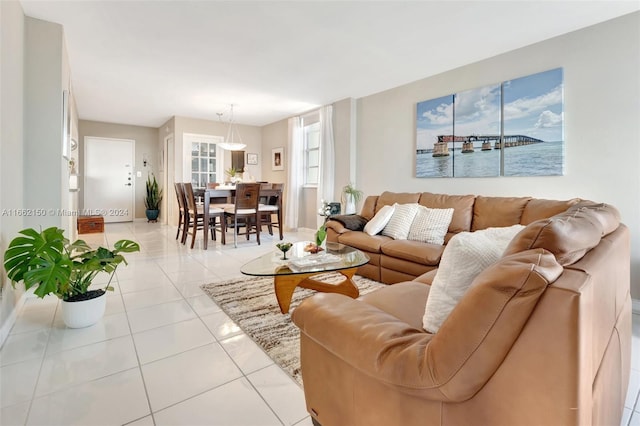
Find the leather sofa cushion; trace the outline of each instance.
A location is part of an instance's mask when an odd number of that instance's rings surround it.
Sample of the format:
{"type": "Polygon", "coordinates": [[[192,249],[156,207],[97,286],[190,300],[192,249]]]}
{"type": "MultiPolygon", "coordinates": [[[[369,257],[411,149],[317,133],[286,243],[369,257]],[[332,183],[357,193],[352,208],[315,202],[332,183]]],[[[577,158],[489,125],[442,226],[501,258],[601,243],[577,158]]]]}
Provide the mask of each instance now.
{"type": "Polygon", "coordinates": [[[578,198],[563,201],[540,199],[531,199],[526,205],[521,218],[520,223],[523,225],[527,225],[535,221],[548,218],[566,211],[568,209],[582,200],[578,198]]]}
{"type": "Polygon", "coordinates": [[[360,231],[349,231],[339,235],[338,242],[367,252],[376,253],[381,253],[381,246],[392,239],[389,237],[381,235],[376,235],[372,236],[360,231]]]}
{"type": "Polygon", "coordinates": [[[397,193],[393,192],[385,191],[378,198],[376,204],[375,210],[376,214],[384,205],[393,205],[394,203],[403,204],[417,203],[420,197],[420,193],[397,193]]]}
{"type": "MultiPolygon", "coordinates": [[[[449,228],[449,234],[452,234],[470,230],[472,221],[475,195],[457,195],[437,194],[425,192],[420,195],[418,203],[426,207],[439,209],[454,208],[454,213],[449,228]]],[[[447,242],[451,235],[448,235],[447,242]]]]}
{"type": "Polygon", "coordinates": [[[423,314],[429,292],[431,287],[422,283],[418,283],[410,281],[407,281],[384,287],[360,297],[362,301],[374,306],[383,311],[392,315],[415,328],[422,329],[422,323],[421,319],[423,314]]]}
{"type": "Polygon", "coordinates": [[[505,227],[520,224],[521,218],[526,205],[532,199],[529,197],[489,197],[477,196],[473,210],[473,216],[472,231],[484,229],[491,227],[505,227]]]}
{"type": "Polygon", "coordinates": [[[405,240],[391,240],[381,245],[381,252],[385,255],[425,265],[438,265],[445,248],[445,246],[426,243],[417,241],[405,240]]]}
{"type": "Polygon", "coordinates": [[[504,256],[535,248],[543,248],[554,254],[559,263],[563,266],[571,265],[583,257],[585,253],[600,243],[601,238],[617,229],[620,223],[620,216],[618,210],[614,207],[609,205],[590,202],[582,202],[570,208],[565,212],[546,219],[539,220],[528,225],[513,239],[505,251],[504,256]]]}

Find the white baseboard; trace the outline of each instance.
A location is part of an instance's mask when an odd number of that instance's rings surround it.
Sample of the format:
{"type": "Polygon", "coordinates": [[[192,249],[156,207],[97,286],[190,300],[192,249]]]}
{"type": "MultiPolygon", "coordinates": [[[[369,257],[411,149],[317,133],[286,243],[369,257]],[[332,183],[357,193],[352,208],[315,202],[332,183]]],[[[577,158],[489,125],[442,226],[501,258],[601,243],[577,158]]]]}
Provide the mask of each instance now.
{"type": "Polygon", "coordinates": [[[0,348],[3,346],[11,330],[17,319],[17,314],[22,308],[25,302],[26,297],[26,293],[23,293],[20,297],[9,316],[0,328],[0,348]]]}
{"type": "Polygon", "coordinates": [[[640,314],[640,300],[636,299],[632,299],[632,312],[635,314],[640,314]]]}

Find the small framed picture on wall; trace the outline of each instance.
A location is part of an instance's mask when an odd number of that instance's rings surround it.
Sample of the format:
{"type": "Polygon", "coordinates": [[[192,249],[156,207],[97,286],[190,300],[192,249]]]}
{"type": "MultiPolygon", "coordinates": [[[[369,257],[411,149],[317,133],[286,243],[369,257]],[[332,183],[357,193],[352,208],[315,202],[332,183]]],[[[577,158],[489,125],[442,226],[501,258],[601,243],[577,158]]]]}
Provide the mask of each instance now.
{"type": "Polygon", "coordinates": [[[250,165],[257,165],[258,163],[258,154],[256,153],[247,153],[247,164],[250,165]]]}
{"type": "Polygon", "coordinates": [[[280,147],[272,149],[272,170],[276,171],[279,170],[284,170],[284,149],[283,147],[280,147]]]}

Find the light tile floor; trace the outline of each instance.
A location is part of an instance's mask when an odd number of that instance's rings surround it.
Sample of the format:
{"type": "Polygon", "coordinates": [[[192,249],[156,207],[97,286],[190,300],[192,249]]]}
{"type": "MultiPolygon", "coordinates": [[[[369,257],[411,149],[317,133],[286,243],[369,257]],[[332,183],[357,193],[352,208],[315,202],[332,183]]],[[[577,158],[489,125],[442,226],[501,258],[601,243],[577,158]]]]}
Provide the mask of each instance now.
{"type": "MultiPolygon", "coordinates": [[[[239,266],[251,259],[274,249],[277,240],[264,233],[261,247],[252,241],[240,240],[238,248],[210,242],[208,251],[202,251],[200,239],[193,250],[175,242],[175,227],[136,222],[124,224],[107,224],[105,234],[81,235],[91,245],[113,243],[120,238],[129,238],[141,243],[142,252],[126,256],[130,266],[118,269],[114,292],[108,296],[107,311],[102,321],[93,327],[75,330],[65,328],[60,315],[58,300],[51,297],[41,300],[31,297],[27,299],[0,353],[0,424],[5,425],[190,425],[312,425],[306,412],[302,389],[285,373],[198,288],[201,284],[240,276],[239,266]]],[[[622,424],[640,426],[640,315],[634,315],[634,328],[632,370],[622,424]]],[[[309,240],[311,233],[287,233],[288,241],[309,240]]]]}

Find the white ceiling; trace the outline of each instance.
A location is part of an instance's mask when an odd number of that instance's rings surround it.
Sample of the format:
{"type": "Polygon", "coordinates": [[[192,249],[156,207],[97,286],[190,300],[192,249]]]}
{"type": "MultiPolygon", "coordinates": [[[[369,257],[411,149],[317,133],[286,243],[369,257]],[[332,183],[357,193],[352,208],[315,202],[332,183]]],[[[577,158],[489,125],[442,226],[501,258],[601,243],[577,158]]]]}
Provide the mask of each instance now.
{"type": "Polygon", "coordinates": [[[261,126],[348,97],[357,98],[388,89],[635,11],[640,10],[640,1],[375,1],[140,1],[41,1],[21,0],[25,15],[63,24],[72,74],[72,86],[81,119],[158,127],[174,115],[214,120],[233,103],[236,122],[261,126]]]}

